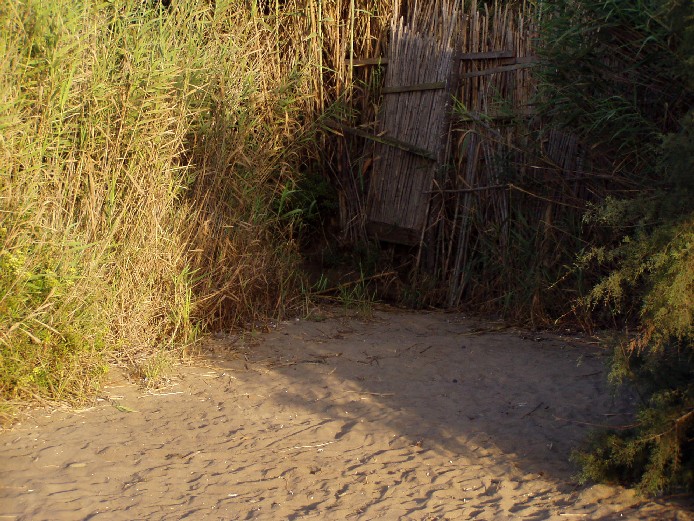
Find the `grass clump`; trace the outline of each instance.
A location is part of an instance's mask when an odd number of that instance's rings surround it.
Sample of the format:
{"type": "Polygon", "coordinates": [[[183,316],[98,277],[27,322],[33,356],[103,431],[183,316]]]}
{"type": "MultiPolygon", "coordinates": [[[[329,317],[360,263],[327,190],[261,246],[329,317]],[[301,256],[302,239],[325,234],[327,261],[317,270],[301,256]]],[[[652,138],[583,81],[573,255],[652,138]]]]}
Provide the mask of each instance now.
{"type": "Polygon", "coordinates": [[[309,78],[314,68],[291,44],[300,41],[302,21],[289,11],[276,19],[277,24],[295,24],[294,32],[282,35],[248,10],[245,1],[182,0],[167,8],[137,0],[71,1],[24,0],[0,5],[0,398],[5,405],[33,398],[83,401],[105,372],[106,361],[116,356],[147,371],[163,364],[148,361],[156,352],[193,341],[206,327],[234,327],[281,314],[300,302],[295,266],[297,259],[291,228],[276,212],[278,195],[297,182],[302,161],[298,151],[310,148],[312,98],[309,78]]]}
{"type": "Polygon", "coordinates": [[[64,251],[55,251],[51,244],[40,244],[38,237],[13,238],[4,227],[0,231],[0,296],[0,314],[3,328],[0,340],[0,390],[11,400],[31,399],[43,396],[50,396],[56,399],[81,399],[93,392],[95,383],[107,371],[102,356],[106,331],[95,306],[96,301],[90,298],[89,292],[84,292],[84,280],[79,265],[74,264],[75,247],[66,247],[64,251]],[[25,248],[12,245],[23,244],[25,248]]]}

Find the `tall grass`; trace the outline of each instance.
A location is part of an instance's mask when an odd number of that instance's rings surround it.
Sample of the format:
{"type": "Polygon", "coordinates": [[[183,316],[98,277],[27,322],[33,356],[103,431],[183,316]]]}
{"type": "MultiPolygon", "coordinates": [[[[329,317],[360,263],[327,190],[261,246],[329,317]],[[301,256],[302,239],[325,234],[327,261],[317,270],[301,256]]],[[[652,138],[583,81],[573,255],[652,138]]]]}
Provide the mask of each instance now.
{"type": "Polygon", "coordinates": [[[77,1],[24,0],[0,5],[0,397],[6,405],[32,398],[81,400],[96,386],[110,356],[119,356],[136,364],[157,350],[191,342],[206,326],[231,327],[279,314],[299,302],[295,250],[288,223],[277,211],[276,200],[303,167],[300,151],[311,149],[311,115],[316,103],[313,86],[316,64],[290,45],[303,37],[305,22],[290,11],[274,18],[277,23],[294,23],[292,34],[284,34],[240,0],[178,2],[169,10],[139,0],[77,1]]]}

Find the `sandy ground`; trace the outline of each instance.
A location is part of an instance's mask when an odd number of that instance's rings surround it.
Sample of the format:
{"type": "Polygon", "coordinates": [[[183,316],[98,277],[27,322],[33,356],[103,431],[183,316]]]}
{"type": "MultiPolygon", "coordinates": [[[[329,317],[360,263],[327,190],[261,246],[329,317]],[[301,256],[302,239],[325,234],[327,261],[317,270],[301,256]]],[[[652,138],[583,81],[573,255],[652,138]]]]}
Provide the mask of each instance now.
{"type": "Polygon", "coordinates": [[[693,520],[694,516],[683,504],[642,500],[629,491],[604,485],[580,487],[572,477],[576,471],[568,462],[569,453],[595,424],[628,422],[628,403],[616,403],[604,387],[604,352],[582,340],[499,329],[455,314],[381,311],[368,320],[341,318],[283,323],[268,335],[220,336],[210,343],[209,356],[193,365],[179,367],[168,387],[149,392],[115,373],[95,407],[81,411],[33,411],[22,423],[0,433],[0,520],[199,520],[273,519],[551,520],[693,520]]]}

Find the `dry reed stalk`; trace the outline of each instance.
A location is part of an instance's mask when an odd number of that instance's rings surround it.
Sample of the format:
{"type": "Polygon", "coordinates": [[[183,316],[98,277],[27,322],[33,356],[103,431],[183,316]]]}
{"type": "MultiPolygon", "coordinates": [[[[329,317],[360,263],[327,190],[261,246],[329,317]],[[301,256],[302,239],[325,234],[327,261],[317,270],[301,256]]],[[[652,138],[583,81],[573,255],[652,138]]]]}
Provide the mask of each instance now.
{"type": "Polygon", "coordinates": [[[306,37],[324,20],[318,12],[312,25],[304,2],[285,1],[286,10],[270,20],[250,15],[241,0],[213,6],[202,0],[179,2],[166,14],[134,2],[119,1],[85,5],[79,10],[68,0],[47,3],[34,0],[16,5],[23,12],[0,10],[1,25],[17,31],[0,34],[0,44],[6,52],[0,60],[0,102],[10,115],[1,110],[0,171],[0,265],[0,394],[6,397],[45,395],[82,397],[102,370],[104,350],[133,360],[192,339],[206,325],[233,327],[279,315],[299,302],[295,250],[291,235],[291,221],[277,212],[276,200],[298,177],[305,155],[313,153],[310,126],[323,101],[320,43],[306,37]],[[24,18],[35,21],[35,33],[25,32],[24,18]]]}
{"type": "MultiPolygon", "coordinates": [[[[496,126],[494,116],[503,107],[511,113],[518,113],[529,101],[534,93],[534,85],[530,82],[527,70],[521,68],[492,74],[484,73],[485,69],[502,69],[508,58],[499,57],[482,60],[461,60],[460,74],[464,79],[459,94],[459,102],[470,118],[467,122],[459,121],[456,130],[462,136],[456,140],[466,144],[456,162],[458,173],[452,186],[453,190],[503,185],[504,168],[498,159],[514,147],[520,128],[506,125],[496,126]]],[[[441,263],[449,281],[447,302],[450,307],[461,304],[467,282],[467,266],[470,259],[473,237],[479,233],[477,226],[488,227],[494,223],[498,228],[498,254],[502,259],[507,256],[510,228],[510,202],[507,190],[460,191],[451,204],[453,222],[443,222],[441,226],[452,227],[452,241],[458,246],[449,248],[441,263]]],[[[532,55],[531,43],[527,35],[521,33],[528,25],[525,13],[496,3],[481,12],[471,4],[461,29],[461,40],[465,53],[488,53],[496,51],[511,51],[514,60],[532,55]]]]}
{"type": "MultiPolygon", "coordinates": [[[[374,92],[377,88],[380,71],[376,68],[366,67],[353,68],[352,58],[378,56],[386,45],[385,40],[391,17],[392,2],[383,0],[337,0],[322,4],[322,40],[324,103],[334,117],[348,125],[357,126],[357,113],[366,129],[373,123],[375,111],[374,92]]],[[[338,189],[341,227],[343,239],[350,243],[366,241],[364,226],[364,175],[369,166],[363,159],[361,152],[364,146],[363,139],[357,136],[346,134],[326,140],[324,149],[328,155],[324,161],[333,166],[331,176],[338,189]]]]}

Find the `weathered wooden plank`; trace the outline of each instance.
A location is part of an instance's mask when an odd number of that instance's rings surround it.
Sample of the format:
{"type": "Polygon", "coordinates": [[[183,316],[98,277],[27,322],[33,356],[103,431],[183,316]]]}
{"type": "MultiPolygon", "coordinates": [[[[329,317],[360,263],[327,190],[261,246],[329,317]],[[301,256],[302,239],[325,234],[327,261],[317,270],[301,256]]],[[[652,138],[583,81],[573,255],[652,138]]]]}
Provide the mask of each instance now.
{"type": "Polygon", "coordinates": [[[500,51],[474,52],[468,53],[463,53],[457,56],[461,60],[478,60],[491,59],[506,58],[510,58],[514,56],[514,51],[510,50],[502,50],[500,51]]]}
{"type": "Polygon", "coordinates": [[[391,137],[375,135],[357,128],[349,127],[333,121],[326,121],[325,125],[333,129],[345,132],[367,139],[386,145],[394,147],[424,158],[434,161],[437,160],[436,154],[430,151],[391,137]]]}
{"type": "MultiPolygon", "coordinates": [[[[501,50],[499,51],[473,52],[465,53],[461,53],[456,57],[463,61],[471,61],[493,59],[514,58],[514,50],[501,50]]],[[[389,62],[388,58],[382,57],[373,57],[371,58],[354,59],[348,60],[353,67],[373,65],[387,65],[389,62]]]]}
{"type": "Polygon", "coordinates": [[[394,147],[377,144],[373,151],[374,160],[366,203],[367,231],[382,240],[401,244],[416,245],[425,240],[431,195],[425,192],[431,190],[445,155],[451,97],[452,79],[459,64],[455,59],[455,24],[458,18],[451,12],[439,19],[439,26],[427,26],[432,16],[422,15],[421,24],[406,25],[402,17],[394,17],[389,48],[389,64],[386,69],[384,87],[401,94],[384,96],[378,115],[379,124],[378,129],[388,136],[430,152],[427,158],[394,147]],[[412,94],[412,87],[426,84],[428,88],[412,94]],[[430,87],[432,82],[438,83],[435,90],[430,87]]]}
{"type": "Polygon", "coordinates": [[[525,64],[538,63],[540,58],[537,56],[531,55],[529,56],[523,56],[519,57],[505,58],[500,60],[501,65],[525,64]]]}
{"type": "Polygon", "coordinates": [[[354,67],[374,65],[388,65],[388,59],[384,57],[373,57],[375,58],[353,59],[347,61],[354,67]]]}
{"type": "Polygon", "coordinates": [[[476,77],[489,75],[497,73],[502,73],[529,67],[533,66],[534,62],[528,62],[526,63],[516,63],[511,65],[507,65],[485,69],[483,70],[470,72],[461,74],[461,78],[463,79],[476,77]]]}
{"type": "Polygon", "coordinates": [[[414,85],[404,86],[399,86],[385,87],[380,91],[384,94],[412,92],[431,90],[438,90],[446,88],[446,82],[435,82],[431,83],[426,83],[414,85]]]}

